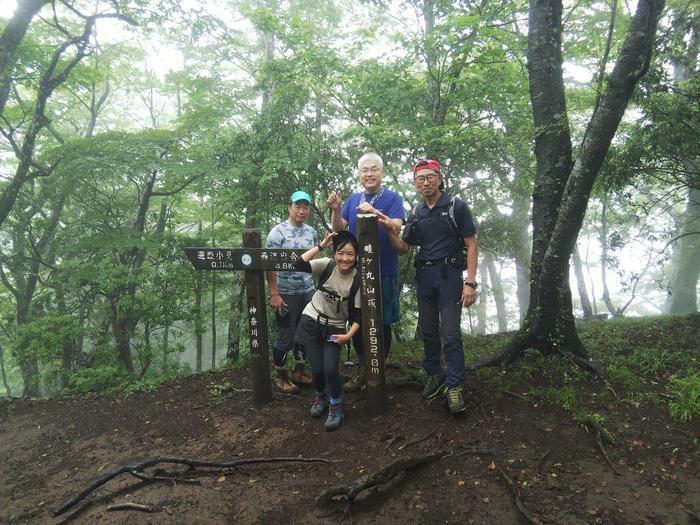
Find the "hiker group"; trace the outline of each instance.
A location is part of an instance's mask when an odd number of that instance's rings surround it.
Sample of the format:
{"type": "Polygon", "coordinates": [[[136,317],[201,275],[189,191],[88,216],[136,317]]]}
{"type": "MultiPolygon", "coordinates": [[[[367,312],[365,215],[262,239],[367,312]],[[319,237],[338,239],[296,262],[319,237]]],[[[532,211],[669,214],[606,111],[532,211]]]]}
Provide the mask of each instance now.
{"type": "Polygon", "coordinates": [[[392,340],[391,325],[399,321],[399,256],[407,253],[412,245],[419,247],[415,260],[418,313],[424,348],[423,367],[428,376],[422,395],[428,400],[444,393],[450,413],[464,412],[465,404],[461,387],[464,370],[464,356],[460,327],[462,307],[470,307],[476,300],[477,243],[475,225],[468,207],[462,200],[445,192],[441,164],[435,159],[422,159],[413,167],[413,180],[422,200],[406,217],[402,196],[382,185],[384,166],[382,158],[374,153],[367,153],[358,160],[359,181],[364,190],[353,194],[344,202],[335,190],[328,195],[326,203],[330,209],[332,231],[320,239],[315,229],[306,223],[311,213],[312,197],[304,191],[293,192],[288,203],[288,218],[270,231],[266,243],[267,248],[307,249],[295,264],[296,272],[267,272],[271,306],[275,311],[276,335],[272,350],[276,386],[284,393],[295,393],[300,385],[314,386],[315,394],[310,415],[320,418],[328,409],[325,430],[334,430],[340,426],[343,418],[341,392],[359,390],[364,384],[364,353],[360,322],[360,280],[358,268],[357,214],[375,214],[379,220],[378,236],[384,332],[384,358],[388,356],[392,340]],[[352,341],[359,362],[358,373],[343,385],[338,371],[342,346],[352,341]],[[291,373],[286,368],[287,356],[291,350],[294,362],[291,373]],[[329,247],[333,249],[331,257],[322,257],[322,251],[329,247]],[[310,374],[304,369],[307,359],[311,368],[310,374]],[[443,352],[445,369],[440,365],[443,352]]]}

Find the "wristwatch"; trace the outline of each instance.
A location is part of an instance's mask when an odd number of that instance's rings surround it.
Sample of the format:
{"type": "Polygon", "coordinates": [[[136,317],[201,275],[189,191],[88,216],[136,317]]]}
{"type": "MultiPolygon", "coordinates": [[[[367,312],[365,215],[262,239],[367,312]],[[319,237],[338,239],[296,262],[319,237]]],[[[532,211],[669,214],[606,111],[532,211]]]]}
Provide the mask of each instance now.
{"type": "Polygon", "coordinates": [[[464,283],[464,285],[469,286],[474,289],[476,290],[478,286],[478,283],[475,281],[469,281],[465,280],[464,283]]]}

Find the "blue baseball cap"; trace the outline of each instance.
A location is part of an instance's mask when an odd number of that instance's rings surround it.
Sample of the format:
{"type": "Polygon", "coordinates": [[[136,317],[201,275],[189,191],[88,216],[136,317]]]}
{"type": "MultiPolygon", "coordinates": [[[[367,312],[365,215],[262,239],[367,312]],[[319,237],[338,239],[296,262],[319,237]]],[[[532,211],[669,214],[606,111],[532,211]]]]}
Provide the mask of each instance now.
{"type": "Polygon", "coordinates": [[[310,204],[313,202],[311,196],[307,193],[303,191],[296,191],[291,195],[290,200],[291,203],[295,203],[301,201],[306,201],[310,204]]]}

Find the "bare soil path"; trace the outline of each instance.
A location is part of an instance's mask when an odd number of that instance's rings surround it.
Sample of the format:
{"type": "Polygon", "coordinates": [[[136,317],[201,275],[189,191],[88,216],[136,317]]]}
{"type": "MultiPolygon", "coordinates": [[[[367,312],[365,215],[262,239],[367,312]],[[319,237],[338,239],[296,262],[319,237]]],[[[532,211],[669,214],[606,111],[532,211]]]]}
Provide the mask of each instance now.
{"type": "Polygon", "coordinates": [[[165,384],[153,392],[140,392],[124,397],[0,401],[0,523],[21,524],[93,523],[110,524],[268,523],[495,524],[530,523],[588,524],[700,524],[700,425],[675,423],[661,407],[645,403],[597,406],[616,442],[605,447],[617,474],[605,460],[592,431],[573,421],[570,414],[551,405],[529,401],[524,392],[511,392],[496,399],[491,386],[469,376],[465,393],[470,405],[463,416],[450,418],[439,400],[423,402],[418,384],[405,381],[406,369],[389,369],[389,411],[384,417],[366,417],[361,393],[344,397],[346,419],[338,432],[324,432],[323,421],[308,416],[312,392],[306,389],[296,398],[276,395],[272,404],[259,408],[252,406],[248,369],[202,373],[165,384]],[[145,474],[161,478],[177,473],[181,480],[141,480],[122,474],[96,490],[65,514],[55,518],[52,511],[110,469],[156,455],[225,462],[254,457],[314,457],[328,459],[332,463],[251,465],[222,471],[190,470],[181,465],[157,465],[145,474]],[[316,498],[335,485],[350,483],[378,471],[397,459],[423,456],[439,451],[451,454],[390,482],[360,493],[351,505],[341,500],[317,504],[316,498]],[[132,503],[151,506],[153,513],[131,510],[108,511],[109,504],[132,503]]]}

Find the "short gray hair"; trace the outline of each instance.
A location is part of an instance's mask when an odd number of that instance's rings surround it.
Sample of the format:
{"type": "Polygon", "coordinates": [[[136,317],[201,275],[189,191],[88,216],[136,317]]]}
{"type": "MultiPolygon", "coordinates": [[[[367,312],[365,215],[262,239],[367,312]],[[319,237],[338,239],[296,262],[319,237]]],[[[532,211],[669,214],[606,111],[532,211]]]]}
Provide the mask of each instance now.
{"type": "Polygon", "coordinates": [[[378,154],[374,152],[367,152],[360,157],[357,164],[358,170],[361,169],[361,165],[366,161],[376,161],[381,169],[383,169],[384,165],[382,158],[378,154]]]}

